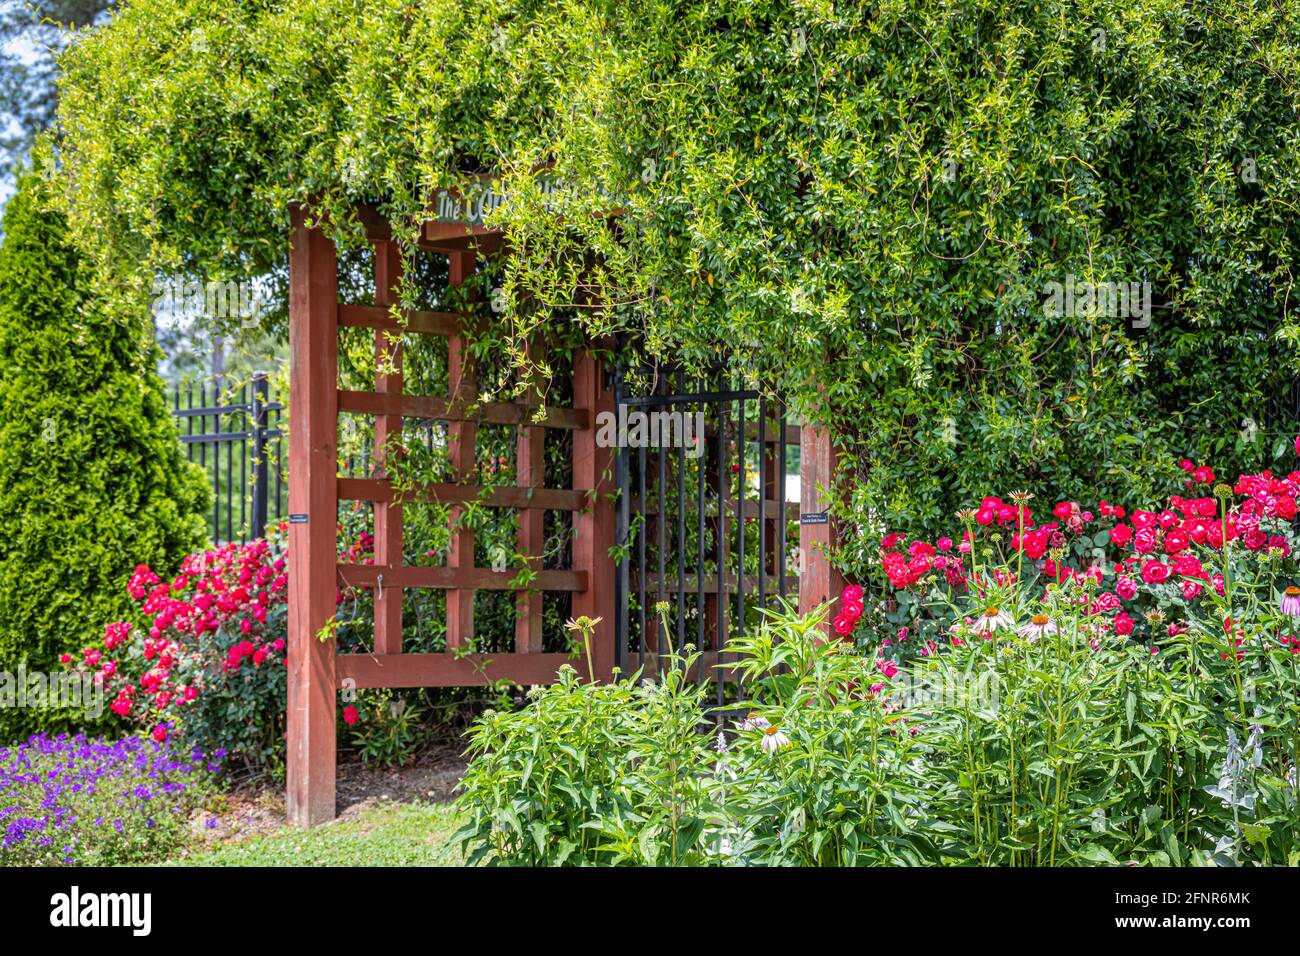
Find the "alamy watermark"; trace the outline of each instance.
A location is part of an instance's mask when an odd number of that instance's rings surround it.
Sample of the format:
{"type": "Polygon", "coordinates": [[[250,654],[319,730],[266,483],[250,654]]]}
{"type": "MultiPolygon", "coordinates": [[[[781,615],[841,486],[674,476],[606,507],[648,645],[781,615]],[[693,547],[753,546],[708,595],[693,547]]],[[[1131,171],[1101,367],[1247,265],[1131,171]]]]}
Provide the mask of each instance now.
{"type": "Polygon", "coordinates": [[[94,674],[61,672],[50,674],[37,671],[27,671],[25,665],[20,665],[16,674],[0,670],[0,708],[80,708],[89,718],[98,718],[104,712],[104,693],[102,685],[94,679],[94,674]]]}
{"type": "Polygon", "coordinates": [[[691,412],[657,410],[651,411],[631,410],[625,405],[619,405],[617,412],[602,411],[596,415],[596,444],[604,448],[683,448],[686,458],[697,459],[703,454],[705,428],[703,411],[691,412]]]}
{"type": "Polygon", "coordinates": [[[895,704],[909,709],[932,710],[947,708],[965,708],[988,715],[996,715],[1000,707],[1002,691],[998,673],[992,668],[974,673],[934,675],[925,673],[899,672],[891,681],[889,694],[895,704]]]}
{"type": "Polygon", "coordinates": [[[255,327],[260,321],[267,305],[254,282],[247,280],[212,280],[205,282],[158,279],[154,281],[152,308],[155,315],[180,316],[205,316],[217,319],[238,319],[244,328],[255,327]]]}
{"type": "Polygon", "coordinates": [[[1072,275],[1067,275],[1064,282],[1047,282],[1042,293],[1048,297],[1044,303],[1044,313],[1050,317],[1118,317],[1131,319],[1134,328],[1145,328],[1150,325],[1151,307],[1151,283],[1146,280],[1139,282],[1103,282],[1097,283],[1082,281],[1072,275]]]}

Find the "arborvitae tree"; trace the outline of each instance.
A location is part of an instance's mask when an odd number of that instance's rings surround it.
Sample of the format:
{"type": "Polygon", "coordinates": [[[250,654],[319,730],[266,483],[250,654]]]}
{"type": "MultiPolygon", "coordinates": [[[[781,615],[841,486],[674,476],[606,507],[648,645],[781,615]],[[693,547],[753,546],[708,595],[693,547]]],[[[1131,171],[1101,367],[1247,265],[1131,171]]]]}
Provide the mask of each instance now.
{"type": "MultiPolygon", "coordinates": [[[[203,543],[207,491],[200,472],[184,460],[156,366],[158,356],[146,305],[128,315],[88,294],[89,265],[66,243],[63,217],[42,208],[40,177],[28,172],[4,212],[4,240],[0,250],[0,671],[58,671],[60,653],[75,653],[110,622],[131,612],[126,586],[134,566],[143,562],[162,572],[175,568],[182,556],[203,543]]],[[[35,730],[67,725],[81,716],[48,710],[0,708],[0,745],[35,730]]]]}

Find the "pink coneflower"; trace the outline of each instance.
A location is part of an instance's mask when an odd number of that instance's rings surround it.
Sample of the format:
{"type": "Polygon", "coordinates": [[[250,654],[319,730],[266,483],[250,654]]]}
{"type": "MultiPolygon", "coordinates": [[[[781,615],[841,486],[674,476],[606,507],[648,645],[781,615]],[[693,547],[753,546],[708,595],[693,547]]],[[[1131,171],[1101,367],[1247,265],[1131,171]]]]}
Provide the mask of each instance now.
{"type": "Polygon", "coordinates": [[[1283,614],[1294,617],[1300,617],[1300,587],[1290,586],[1284,590],[1280,604],[1280,609],[1283,614]]]}
{"type": "Polygon", "coordinates": [[[1032,617],[1030,622],[1019,629],[1019,634],[1023,637],[1034,640],[1057,633],[1057,627],[1046,614],[1037,614],[1032,617]]]}
{"type": "Polygon", "coordinates": [[[739,729],[743,731],[758,730],[766,730],[769,726],[769,721],[764,717],[755,711],[751,711],[746,716],[739,724],[739,729]]]}
{"type": "Polygon", "coordinates": [[[1013,621],[1010,615],[994,606],[986,608],[976,620],[973,626],[975,633],[983,635],[991,634],[999,629],[1010,629],[1013,625],[1013,621]]]}
{"type": "Polygon", "coordinates": [[[779,749],[790,744],[790,740],[777,726],[769,726],[764,729],[761,744],[762,749],[768,753],[773,753],[779,749]]]}

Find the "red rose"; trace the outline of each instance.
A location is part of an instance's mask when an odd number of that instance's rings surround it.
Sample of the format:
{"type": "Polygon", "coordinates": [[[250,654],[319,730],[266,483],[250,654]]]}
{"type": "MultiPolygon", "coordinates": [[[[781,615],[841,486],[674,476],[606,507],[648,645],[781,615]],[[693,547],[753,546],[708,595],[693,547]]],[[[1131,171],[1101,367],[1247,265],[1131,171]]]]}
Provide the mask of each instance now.
{"type": "Polygon", "coordinates": [[[1141,573],[1143,579],[1146,583],[1153,584],[1162,583],[1168,579],[1170,572],[1168,566],[1157,560],[1150,560],[1143,565],[1141,573]]]}
{"type": "Polygon", "coordinates": [[[1137,510],[1132,513],[1131,521],[1134,527],[1141,529],[1152,528],[1156,523],[1156,515],[1152,512],[1141,510],[1137,510]]]}
{"type": "Polygon", "coordinates": [[[344,722],[349,726],[354,725],[358,722],[359,717],[358,712],[355,706],[350,705],[344,708],[343,715],[344,722]]]}

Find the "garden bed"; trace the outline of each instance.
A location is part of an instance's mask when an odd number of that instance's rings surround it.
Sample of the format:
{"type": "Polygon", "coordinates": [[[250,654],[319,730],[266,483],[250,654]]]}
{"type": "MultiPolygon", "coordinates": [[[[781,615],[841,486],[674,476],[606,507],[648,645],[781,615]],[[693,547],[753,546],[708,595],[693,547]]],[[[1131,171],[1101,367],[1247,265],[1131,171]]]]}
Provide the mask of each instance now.
{"type": "MultiPolygon", "coordinates": [[[[386,813],[394,807],[405,805],[430,805],[450,802],[465,767],[460,740],[456,738],[432,742],[422,750],[411,764],[396,768],[384,768],[366,764],[350,754],[342,754],[338,769],[338,822],[356,822],[376,811],[386,813]]],[[[235,787],[219,809],[196,812],[192,822],[199,839],[197,846],[186,848],[180,858],[207,847],[231,845],[274,835],[287,826],[284,788],[271,778],[264,776],[235,787]]]]}

